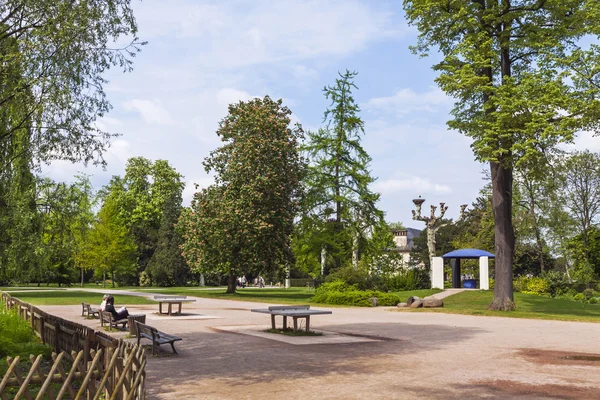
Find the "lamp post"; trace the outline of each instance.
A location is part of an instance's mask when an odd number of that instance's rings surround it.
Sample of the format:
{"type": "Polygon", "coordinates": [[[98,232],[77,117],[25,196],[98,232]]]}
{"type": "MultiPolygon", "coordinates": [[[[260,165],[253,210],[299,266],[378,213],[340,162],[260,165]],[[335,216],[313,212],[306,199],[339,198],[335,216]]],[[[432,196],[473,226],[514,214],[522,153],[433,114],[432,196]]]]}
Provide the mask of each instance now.
{"type": "MultiPolygon", "coordinates": [[[[439,217],[435,215],[437,208],[435,205],[431,205],[430,216],[422,216],[421,213],[422,204],[426,201],[420,197],[412,200],[417,210],[412,210],[412,219],[425,222],[427,231],[427,243],[429,254],[430,265],[432,265],[433,258],[435,257],[436,234],[439,229],[447,225],[447,223],[443,223],[441,222],[448,208],[444,202],[440,202],[440,212],[439,217]]],[[[467,204],[460,205],[460,212],[459,217],[455,222],[460,221],[464,216],[464,214],[467,204]]]]}

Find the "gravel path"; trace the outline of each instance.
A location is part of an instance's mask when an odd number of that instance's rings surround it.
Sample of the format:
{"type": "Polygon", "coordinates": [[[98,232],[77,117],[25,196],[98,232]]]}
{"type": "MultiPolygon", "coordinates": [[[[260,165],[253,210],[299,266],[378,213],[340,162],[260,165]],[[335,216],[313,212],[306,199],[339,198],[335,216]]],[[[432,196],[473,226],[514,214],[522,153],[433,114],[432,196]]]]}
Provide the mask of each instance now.
{"type": "MultiPolygon", "coordinates": [[[[312,317],[311,326],[326,333],[316,344],[273,340],[248,331],[258,326],[269,327],[269,315],[250,313],[250,309],[268,305],[237,301],[196,298],[196,303],[184,304],[182,317],[156,316],[157,305],[128,306],[131,313],[147,313],[147,322],[161,330],[185,338],[177,344],[179,355],[169,355],[167,347],[158,357],[150,357],[147,367],[147,390],[149,399],[450,399],[476,398],[497,399],[600,399],[600,324],[427,313],[400,312],[387,308],[332,308],[333,314],[312,317]],[[593,357],[574,357],[579,352],[593,357]]],[[[80,306],[45,306],[44,310],[97,328],[99,322],[80,318],[80,306]]]]}

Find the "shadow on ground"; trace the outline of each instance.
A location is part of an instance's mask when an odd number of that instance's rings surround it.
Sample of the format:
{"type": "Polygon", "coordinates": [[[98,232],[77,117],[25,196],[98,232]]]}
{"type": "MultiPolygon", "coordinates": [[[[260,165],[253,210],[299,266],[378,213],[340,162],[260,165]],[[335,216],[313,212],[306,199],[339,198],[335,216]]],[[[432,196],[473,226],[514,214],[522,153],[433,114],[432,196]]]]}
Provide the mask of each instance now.
{"type": "Polygon", "coordinates": [[[319,327],[324,330],[382,339],[375,342],[311,345],[293,345],[243,334],[202,332],[186,335],[178,347],[179,355],[167,358],[150,357],[147,366],[147,382],[149,394],[163,393],[167,390],[212,379],[225,379],[230,387],[270,382],[281,379],[283,371],[286,379],[303,379],[328,375],[365,375],[390,371],[390,363],[381,361],[391,356],[433,350],[468,339],[483,331],[478,329],[441,326],[437,325],[413,325],[398,323],[367,323],[319,327]]]}

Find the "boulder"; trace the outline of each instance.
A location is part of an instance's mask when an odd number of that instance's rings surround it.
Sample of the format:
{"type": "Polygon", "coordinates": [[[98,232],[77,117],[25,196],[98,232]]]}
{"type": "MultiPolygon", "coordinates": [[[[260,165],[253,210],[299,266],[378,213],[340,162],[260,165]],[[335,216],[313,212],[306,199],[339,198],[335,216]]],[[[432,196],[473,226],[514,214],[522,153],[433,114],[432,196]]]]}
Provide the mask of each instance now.
{"type": "Polygon", "coordinates": [[[398,303],[397,306],[399,308],[405,308],[409,307],[407,303],[398,303]]]}
{"type": "Polygon", "coordinates": [[[430,308],[443,307],[444,305],[443,301],[440,299],[432,298],[428,298],[423,301],[423,307],[428,308],[430,308]]]}
{"type": "Polygon", "coordinates": [[[421,300],[416,300],[411,303],[410,308],[419,308],[423,307],[423,301],[421,300]]]}
{"type": "Polygon", "coordinates": [[[378,298],[376,297],[372,297],[370,298],[369,299],[369,300],[371,303],[373,307],[377,307],[378,305],[378,298]]]}
{"type": "Polygon", "coordinates": [[[412,296],[408,298],[407,303],[408,306],[411,306],[414,301],[417,301],[422,299],[416,296],[412,296]]]}

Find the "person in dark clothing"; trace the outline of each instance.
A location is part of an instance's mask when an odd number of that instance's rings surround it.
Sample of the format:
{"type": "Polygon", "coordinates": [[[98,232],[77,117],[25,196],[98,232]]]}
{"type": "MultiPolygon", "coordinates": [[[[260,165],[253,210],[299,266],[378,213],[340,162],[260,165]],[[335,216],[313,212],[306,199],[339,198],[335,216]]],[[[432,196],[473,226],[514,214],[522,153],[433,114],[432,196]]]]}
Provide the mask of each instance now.
{"type": "Polygon", "coordinates": [[[128,310],[124,307],[123,307],[117,311],[114,306],[114,297],[110,295],[106,301],[105,311],[110,312],[115,320],[125,319],[129,315],[128,310]]]}

